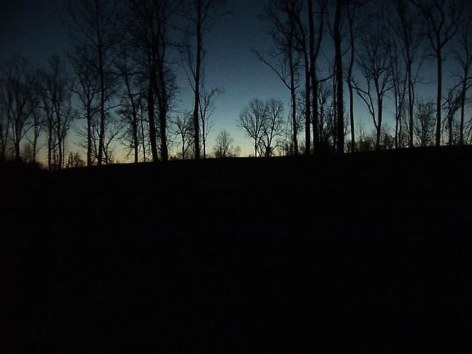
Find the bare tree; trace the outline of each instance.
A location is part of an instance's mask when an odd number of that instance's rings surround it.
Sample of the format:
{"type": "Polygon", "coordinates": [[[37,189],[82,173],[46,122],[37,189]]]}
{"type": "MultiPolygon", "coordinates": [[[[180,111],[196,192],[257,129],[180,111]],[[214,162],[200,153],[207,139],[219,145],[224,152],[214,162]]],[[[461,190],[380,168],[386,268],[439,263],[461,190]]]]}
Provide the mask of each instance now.
{"type": "Polygon", "coordinates": [[[297,40],[300,36],[298,34],[302,5],[301,0],[279,0],[270,2],[266,9],[263,18],[271,24],[271,34],[274,44],[274,52],[269,55],[271,59],[266,59],[259,51],[254,51],[260,61],[269,67],[278,77],[290,92],[291,112],[291,123],[293,154],[298,156],[299,150],[298,134],[300,129],[298,110],[299,73],[301,69],[302,65],[301,61],[302,57],[298,48],[297,40]],[[274,60],[277,64],[273,64],[274,60]]]}
{"type": "MultiPolygon", "coordinates": [[[[226,4],[226,0],[187,0],[187,6],[185,10],[185,16],[191,25],[190,33],[195,37],[195,43],[193,47],[194,54],[194,58],[188,61],[191,73],[192,83],[192,87],[194,94],[193,125],[194,137],[194,155],[195,159],[201,159],[201,132],[200,125],[201,121],[200,117],[201,111],[200,107],[202,100],[204,75],[205,43],[205,35],[210,29],[218,15],[226,4]]],[[[190,52],[191,47],[189,44],[188,48],[190,52]]]]}
{"type": "Polygon", "coordinates": [[[344,81],[343,76],[343,64],[342,41],[342,26],[344,5],[344,0],[336,0],[335,8],[333,34],[335,50],[335,68],[336,96],[336,151],[340,154],[344,153],[344,95],[343,85],[344,81]]]}
{"type": "Polygon", "coordinates": [[[445,123],[446,121],[445,129],[448,133],[448,145],[451,146],[457,142],[454,136],[455,125],[454,124],[454,120],[456,113],[460,110],[461,106],[461,98],[462,94],[458,88],[462,85],[460,83],[455,87],[451,88],[448,93],[447,98],[445,98],[443,104],[443,108],[445,111],[445,123]]]}
{"type": "MultiPolygon", "coordinates": [[[[72,21],[73,38],[78,44],[78,50],[85,50],[87,57],[78,58],[84,64],[88,64],[87,69],[92,68],[97,80],[98,98],[98,117],[99,121],[97,165],[102,165],[104,161],[105,135],[106,120],[109,116],[107,113],[109,104],[113,93],[113,79],[114,75],[112,71],[113,48],[117,41],[116,14],[116,2],[109,0],[81,0],[76,2],[69,2],[69,11],[72,21]]],[[[89,119],[89,112],[87,112],[87,119],[89,119]]],[[[90,156],[88,156],[88,163],[90,163],[90,156]]]]}
{"type": "Polygon", "coordinates": [[[407,99],[408,83],[408,77],[407,72],[404,68],[402,60],[398,49],[396,43],[392,43],[390,50],[390,56],[391,84],[393,95],[393,99],[395,126],[395,148],[403,147],[404,125],[405,119],[405,114],[407,111],[408,97],[407,99]]]}
{"type": "Polygon", "coordinates": [[[215,106],[215,101],[218,96],[223,91],[219,89],[213,89],[208,92],[203,85],[200,97],[201,99],[199,106],[200,111],[199,116],[201,127],[201,140],[203,152],[203,158],[205,159],[207,156],[207,142],[209,134],[213,128],[213,123],[212,116],[214,112],[215,106]]]}
{"type": "Polygon", "coordinates": [[[367,106],[377,132],[376,145],[376,150],[380,149],[383,118],[384,100],[387,93],[392,88],[391,81],[392,72],[390,62],[390,53],[392,45],[388,31],[388,27],[385,26],[384,11],[376,12],[375,16],[370,16],[367,20],[371,25],[362,35],[360,42],[360,52],[358,56],[358,64],[361,70],[365,85],[361,86],[356,82],[354,83],[357,93],[367,106]]]}
{"type": "Polygon", "coordinates": [[[400,49],[400,54],[405,66],[407,103],[407,107],[409,127],[409,145],[411,149],[414,145],[414,113],[416,90],[416,85],[418,80],[418,76],[422,63],[420,56],[420,52],[424,39],[424,31],[420,23],[417,19],[419,15],[411,1],[407,0],[394,0],[393,3],[395,17],[392,24],[400,49]]]}
{"type": "Polygon", "coordinates": [[[142,115],[144,108],[145,89],[141,82],[142,75],[138,71],[130,52],[132,48],[125,42],[120,45],[119,53],[116,57],[114,64],[119,75],[121,83],[120,98],[120,106],[119,113],[123,119],[126,127],[125,132],[121,138],[128,142],[134,156],[134,162],[139,163],[139,153],[141,146],[141,139],[143,139],[140,133],[140,124],[142,120],[142,115]]]}
{"type": "Polygon", "coordinates": [[[214,148],[214,156],[217,158],[223,158],[230,157],[234,156],[234,146],[233,148],[234,139],[232,138],[230,133],[226,130],[223,130],[217,135],[214,148]]]}
{"type": "Polygon", "coordinates": [[[459,140],[460,145],[464,145],[465,117],[465,110],[467,99],[467,94],[472,85],[472,20],[468,17],[462,24],[459,33],[456,50],[454,52],[454,58],[459,65],[461,72],[459,76],[460,78],[460,117],[459,140]]]}
{"type": "Polygon", "coordinates": [[[312,95],[311,96],[312,108],[313,144],[315,153],[319,147],[320,139],[320,133],[318,129],[319,125],[319,110],[317,97],[320,83],[317,76],[317,63],[321,48],[325,26],[325,19],[327,11],[328,1],[326,0],[316,0],[316,8],[313,4],[313,0],[308,0],[308,11],[309,33],[308,37],[309,45],[310,67],[310,78],[312,95]]]}
{"type": "Polygon", "coordinates": [[[248,107],[244,108],[239,117],[239,125],[254,142],[254,156],[257,157],[260,150],[262,137],[266,117],[266,110],[265,103],[261,100],[256,98],[250,102],[248,107]]]}
{"type": "Polygon", "coordinates": [[[161,160],[166,161],[169,157],[167,131],[168,119],[171,103],[175,89],[175,79],[173,71],[169,63],[169,53],[173,44],[170,37],[170,27],[180,5],[180,1],[162,0],[129,0],[128,16],[130,20],[128,26],[129,35],[138,55],[142,58],[139,64],[146,82],[146,101],[149,127],[148,129],[152,158],[155,163],[159,159],[158,142],[159,137],[161,160]]]}
{"type": "Polygon", "coordinates": [[[273,155],[274,152],[277,147],[278,139],[283,136],[283,129],[284,125],[283,110],[284,112],[283,102],[279,99],[272,98],[266,101],[264,118],[262,132],[261,141],[261,145],[262,151],[265,157],[269,157],[273,155]]]}
{"type": "MultiPolygon", "coordinates": [[[[4,108],[7,118],[7,124],[10,125],[9,131],[14,150],[14,156],[18,161],[21,157],[21,143],[32,126],[31,121],[33,111],[32,106],[32,101],[34,94],[34,88],[28,63],[26,59],[21,57],[14,57],[5,64],[3,70],[4,84],[3,88],[5,97],[3,101],[4,108]]],[[[4,145],[8,140],[4,138],[4,145]]]]}
{"type": "Polygon", "coordinates": [[[193,114],[184,114],[182,115],[178,115],[174,121],[172,122],[174,133],[177,137],[180,142],[180,158],[184,159],[188,158],[188,154],[189,150],[194,142],[193,139],[193,114]]]}
{"type": "Polygon", "coordinates": [[[432,53],[436,60],[437,80],[436,111],[436,126],[435,143],[438,147],[441,142],[441,135],[442,117],[441,119],[442,105],[443,77],[443,64],[445,57],[445,48],[458,32],[459,27],[464,6],[463,0],[411,0],[418,8],[421,12],[425,22],[427,36],[432,53]]]}
{"type": "Polygon", "coordinates": [[[39,151],[41,147],[40,144],[40,137],[43,131],[45,123],[44,116],[43,112],[41,108],[41,91],[42,89],[41,84],[39,81],[41,77],[41,72],[36,72],[31,78],[33,86],[33,90],[31,99],[32,121],[31,133],[29,137],[27,135],[27,139],[31,146],[31,162],[36,163],[39,151]]]}
{"type": "Polygon", "coordinates": [[[263,156],[267,157],[272,156],[277,147],[278,139],[283,137],[284,120],[283,117],[283,103],[278,99],[271,98],[265,102],[257,98],[252,100],[246,108],[241,113],[239,119],[239,125],[254,142],[254,156],[263,156]]]}
{"type": "Polygon", "coordinates": [[[0,78],[0,161],[5,161],[7,157],[7,151],[9,144],[9,136],[11,124],[11,111],[9,107],[12,103],[11,101],[12,99],[8,89],[6,72],[2,71],[0,78]]]}
{"type": "Polygon", "coordinates": [[[46,119],[48,142],[48,165],[49,169],[62,169],[65,164],[65,143],[72,119],[76,116],[73,109],[72,98],[71,81],[67,74],[64,66],[60,57],[56,56],[50,56],[47,69],[43,72],[42,105],[46,119]]]}
{"type": "Polygon", "coordinates": [[[92,136],[93,132],[94,121],[99,111],[99,104],[97,101],[99,97],[99,81],[93,63],[93,55],[87,46],[83,45],[75,48],[73,53],[69,53],[69,58],[75,77],[73,91],[77,97],[80,103],[80,108],[85,119],[86,123],[85,145],[86,151],[86,163],[88,167],[92,166],[96,158],[93,152],[93,143],[94,137],[92,136]]]}
{"type": "Polygon", "coordinates": [[[360,30],[359,25],[359,11],[366,2],[361,0],[357,0],[351,1],[346,5],[346,16],[348,29],[349,51],[349,60],[346,75],[346,79],[348,87],[349,97],[349,112],[351,136],[351,152],[355,151],[356,144],[355,131],[354,97],[354,91],[355,91],[353,79],[354,67],[356,60],[357,51],[356,50],[356,42],[357,34],[360,30]]]}
{"type": "Polygon", "coordinates": [[[432,145],[434,141],[434,128],[435,124],[434,111],[434,102],[418,102],[417,104],[415,116],[416,120],[416,124],[414,125],[416,137],[420,146],[424,147],[432,145]]]}

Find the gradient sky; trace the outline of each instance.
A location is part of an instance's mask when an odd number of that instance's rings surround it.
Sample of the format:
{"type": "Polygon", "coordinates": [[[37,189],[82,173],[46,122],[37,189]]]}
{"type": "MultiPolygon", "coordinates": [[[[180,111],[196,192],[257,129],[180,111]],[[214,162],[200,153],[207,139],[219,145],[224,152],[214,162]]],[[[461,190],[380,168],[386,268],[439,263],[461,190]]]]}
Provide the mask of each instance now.
{"type": "MultiPolygon", "coordinates": [[[[225,92],[218,98],[213,118],[216,123],[208,141],[211,149],[216,134],[223,129],[229,130],[235,141],[235,145],[241,146],[243,156],[252,153],[252,144],[241,129],[237,126],[237,119],[242,109],[255,97],[263,99],[274,97],[281,98],[285,104],[285,115],[289,115],[289,92],[273,72],[258,60],[251,50],[256,49],[262,53],[269,51],[272,45],[271,37],[267,34],[269,25],[258,18],[269,0],[228,0],[228,14],[218,19],[206,39],[207,56],[206,60],[206,87],[211,88],[220,88],[225,92]]],[[[30,59],[32,63],[45,64],[48,57],[54,54],[64,54],[69,41],[67,25],[68,19],[63,8],[64,0],[0,0],[0,63],[15,55],[21,55],[30,59]]],[[[183,70],[177,66],[180,94],[175,106],[180,111],[190,111],[192,107],[191,92],[183,70]]],[[[366,127],[366,132],[370,133],[371,123],[363,103],[357,98],[356,107],[356,119],[366,127]]],[[[420,96],[433,97],[434,84],[436,80],[434,73],[430,73],[423,81],[427,84],[418,86],[420,96]]],[[[75,151],[80,148],[72,142],[68,149],[75,151]]],[[[391,109],[386,107],[386,117],[391,116],[391,109]]],[[[394,123],[386,119],[386,123],[392,128],[394,123]]],[[[328,75],[321,69],[320,78],[328,75]]],[[[331,40],[328,33],[325,37],[326,42],[331,40]]],[[[432,60],[424,66],[432,65],[432,60]]]]}
{"type": "MultiPolygon", "coordinates": [[[[237,124],[239,114],[246,104],[254,97],[262,98],[279,97],[288,103],[288,91],[271,71],[257,59],[251,50],[256,49],[263,52],[271,47],[270,37],[266,34],[267,26],[257,18],[262,12],[267,1],[241,0],[230,0],[228,5],[229,14],[217,20],[207,39],[207,60],[206,77],[207,87],[224,89],[224,93],[218,99],[214,116],[215,126],[210,141],[212,146],[213,138],[221,129],[229,129],[235,140],[235,145],[240,145],[245,153],[249,141],[237,124]]],[[[32,63],[44,64],[51,54],[63,54],[68,44],[67,19],[62,8],[63,0],[18,0],[12,1],[0,0],[0,35],[0,61],[3,62],[13,55],[21,55],[30,59],[32,63]]],[[[177,106],[179,110],[188,110],[192,107],[185,75],[181,73],[179,82],[181,93],[177,106]]],[[[288,115],[288,104],[285,111],[288,115]]],[[[69,146],[73,150],[78,148],[69,146]]]]}

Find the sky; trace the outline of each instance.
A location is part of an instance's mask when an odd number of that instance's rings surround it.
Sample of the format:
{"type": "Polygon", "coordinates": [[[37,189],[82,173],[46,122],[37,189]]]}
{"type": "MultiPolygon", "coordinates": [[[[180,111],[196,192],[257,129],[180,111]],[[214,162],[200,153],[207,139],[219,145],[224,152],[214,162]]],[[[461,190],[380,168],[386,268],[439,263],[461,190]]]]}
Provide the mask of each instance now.
{"type": "MultiPolygon", "coordinates": [[[[271,46],[270,38],[267,34],[267,26],[258,17],[263,11],[266,1],[257,0],[229,0],[227,9],[229,13],[217,19],[207,38],[206,84],[208,88],[218,88],[223,90],[216,103],[216,108],[213,116],[214,122],[213,133],[210,137],[211,146],[215,135],[223,129],[229,130],[235,141],[235,145],[241,146],[243,154],[250,153],[250,141],[236,124],[240,111],[255,97],[263,99],[279,96],[286,103],[286,114],[288,115],[289,92],[269,68],[260,62],[251,51],[255,49],[261,52],[269,50],[271,46]]],[[[68,43],[67,19],[62,8],[65,0],[0,0],[0,61],[3,62],[13,55],[20,55],[30,59],[32,63],[44,64],[50,55],[64,53],[68,43]]],[[[179,82],[181,95],[178,109],[191,110],[190,92],[185,77],[181,72],[179,82]]]]}
{"type": "MultiPolygon", "coordinates": [[[[289,91],[275,74],[264,64],[260,62],[252,50],[257,50],[261,53],[267,53],[272,48],[272,41],[268,31],[270,26],[259,18],[269,0],[228,0],[227,14],[217,19],[206,39],[206,87],[210,89],[217,88],[224,91],[217,100],[213,117],[214,127],[209,137],[210,150],[216,135],[223,129],[228,130],[234,139],[234,144],[241,147],[243,157],[252,153],[251,141],[237,124],[240,113],[253,98],[267,99],[273,97],[281,98],[285,104],[285,116],[288,117],[290,108],[289,91]]],[[[32,63],[45,64],[48,57],[55,54],[64,54],[69,43],[68,26],[68,17],[63,9],[66,0],[0,0],[0,62],[4,62],[15,54],[29,58],[32,63]]],[[[179,90],[179,96],[175,106],[180,112],[192,110],[192,100],[190,87],[182,68],[176,65],[179,90]]],[[[434,97],[435,73],[428,67],[434,67],[430,56],[422,68],[425,85],[418,86],[419,96],[434,97]]],[[[364,105],[356,95],[355,109],[357,122],[361,121],[368,134],[372,126],[364,105]]],[[[392,117],[393,108],[385,107],[385,117],[392,117]]],[[[72,143],[68,150],[80,150],[78,143],[72,143]]],[[[451,70],[446,67],[445,81],[449,79],[451,70]]],[[[394,122],[386,118],[387,125],[393,129],[394,122]]],[[[324,78],[329,75],[321,69],[319,75],[324,78]]],[[[329,55],[329,51],[324,46],[322,56],[329,55]]],[[[325,41],[332,41],[327,33],[325,41]]]]}

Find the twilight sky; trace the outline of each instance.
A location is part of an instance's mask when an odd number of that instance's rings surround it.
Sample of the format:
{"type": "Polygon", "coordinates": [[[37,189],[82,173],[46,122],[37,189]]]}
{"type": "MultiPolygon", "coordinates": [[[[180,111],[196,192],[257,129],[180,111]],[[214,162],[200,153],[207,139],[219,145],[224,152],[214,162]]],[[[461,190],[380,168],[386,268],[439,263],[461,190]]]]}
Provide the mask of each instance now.
{"type": "MultiPolygon", "coordinates": [[[[222,129],[229,129],[235,140],[235,145],[241,145],[244,154],[249,141],[237,126],[236,120],[244,106],[254,97],[262,98],[279,97],[288,102],[288,91],[271,71],[265,65],[261,64],[251,50],[256,49],[262,52],[270,48],[271,42],[266,33],[267,25],[257,19],[267,2],[259,0],[229,0],[228,7],[230,13],[217,20],[207,39],[207,67],[206,71],[208,88],[221,88],[225,93],[218,98],[214,115],[215,126],[210,141],[212,146],[214,136],[222,129]]],[[[3,62],[13,55],[21,55],[30,59],[32,63],[44,63],[51,54],[63,54],[68,44],[67,19],[62,8],[64,0],[0,0],[0,61],[3,62]]],[[[188,86],[185,76],[181,74],[179,82],[182,93],[176,106],[182,110],[189,110],[192,105],[188,95],[188,86]]],[[[290,113],[286,105],[286,114],[290,113]]],[[[76,146],[70,146],[74,151],[76,146]]]]}

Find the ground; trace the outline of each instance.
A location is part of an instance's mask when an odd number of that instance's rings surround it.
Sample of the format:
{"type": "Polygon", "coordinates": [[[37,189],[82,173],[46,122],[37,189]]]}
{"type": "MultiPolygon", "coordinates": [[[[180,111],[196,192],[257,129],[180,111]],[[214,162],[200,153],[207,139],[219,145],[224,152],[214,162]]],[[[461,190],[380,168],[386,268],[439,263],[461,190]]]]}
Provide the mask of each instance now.
{"type": "Polygon", "coordinates": [[[172,162],[164,164],[121,165],[50,173],[23,167],[4,165],[0,168],[1,253],[4,318],[8,326],[8,352],[63,353],[246,353],[413,353],[426,352],[427,345],[443,353],[469,353],[472,347],[467,330],[471,324],[472,291],[469,258],[471,249],[472,221],[471,212],[472,148],[440,148],[366,153],[342,156],[326,155],[309,158],[241,159],[172,162]]]}

